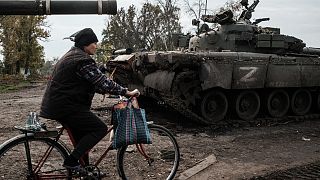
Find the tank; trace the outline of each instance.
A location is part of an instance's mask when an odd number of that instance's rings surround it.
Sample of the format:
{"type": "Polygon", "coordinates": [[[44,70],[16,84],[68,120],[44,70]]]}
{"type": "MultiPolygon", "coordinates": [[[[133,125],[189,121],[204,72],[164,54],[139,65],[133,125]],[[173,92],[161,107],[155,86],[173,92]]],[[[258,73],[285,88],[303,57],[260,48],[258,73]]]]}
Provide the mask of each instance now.
{"type": "Polygon", "coordinates": [[[0,15],[40,15],[63,14],[109,14],[113,15],[117,13],[117,4],[116,0],[0,0],[0,15]]]}
{"type": "MultiPolygon", "coordinates": [[[[303,116],[320,109],[320,58],[320,48],[306,48],[306,44],[302,40],[290,35],[281,34],[279,28],[267,27],[262,27],[257,24],[263,21],[268,21],[270,18],[262,18],[251,22],[251,16],[260,0],[255,0],[250,6],[247,0],[242,0],[241,4],[244,8],[239,18],[235,19],[232,11],[228,10],[215,15],[205,15],[201,17],[205,23],[199,29],[199,34],[194,36],[188,35],[175,35],[176,45],[184,49],[179,51],[158,51],[134,52],[123,50],[117,52],[112,60],[108,61],[107,66],[108,71],[112,73],[115,81],[132,89],[137,87],[142,93],[144,99],[151,98],[156,101],[162,102],[176,110],[193,121],[208,124],[218,124],[234,115],[245,121],[254,121],[259,117],[282,118],[289,116],[303,116]],[[213,29],[209,27],[206,23],[218,23],[218,27],[213,29]]],[[[194,25],[199,22],[193,21],[194,25]]]]}

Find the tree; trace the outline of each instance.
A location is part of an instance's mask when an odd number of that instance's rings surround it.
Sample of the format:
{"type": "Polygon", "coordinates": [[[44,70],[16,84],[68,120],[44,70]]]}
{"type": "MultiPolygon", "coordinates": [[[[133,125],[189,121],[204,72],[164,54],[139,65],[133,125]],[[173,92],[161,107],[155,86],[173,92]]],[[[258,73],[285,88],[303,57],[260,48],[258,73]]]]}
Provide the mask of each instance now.
{"type": "MultiPolygon", "coordinates": [[[[191,0],[192,1],[190,4],[190,0],[182,0],[185,6],[185,10],[191,17],[195,18],[198,22],[198,32],[199,30],[199,25],[202,14],[203,15],[211,14],[209,15],[217,14],[224,11],[229,9],[233,12],[235,20],[240,14],[240,10],[242,6],[240,3],[241,0],[233,1],[235,0],[230,0],[225,3],[224,6],[216,10],[211,10],[207,9],[206,4],[207,6],[207,0],[191,0]]],[[[217,25],[218,24],[213,24],[213,27],[216,27],[217,25]]]]}
{"type": "Polygon", "coordinates": [[[198,20],[202,17],[199,17],[203,14],[207,14],[205,13],[203,13],[203,11],[207,12],[206,7],[207,9],[206,4],[207,1],[205,0],[196,0],[192,2],[191,3],[193,4],[190,4],[190,0],[183,0],[184,6],[185,4],[185,9],[186,13],[190,15],[192,17],[198,20]]]}
{"type": "Polygon", "coordinates": [[[40,71],[41,75],[46,76],[50,76],[52,74],[54,67],[54,66],[57,62],[59,59],[59,57],[53,57],[53,59],[51,60],[47,60],[40,69],[40,71]]]}
{"type": "Polygon", "coordinates": [[[164,27],[162,16],[163,12],[162,11],[158,5],[153,5],[149,3],[145,3],[142,8],[140,14],[138,18],[137,27],[138,25],[137,38],[139,39],[140,43],[140,47],[141,49],[152,50],[161,50],[165,48],[164,42],[163,42],[161,38],[162,38],[165,32],[164,27]]]}
{"type": "Polygon", "coordinates": [[[172,45],[171,38],[172,32],[181,32],[181,28],[178,15],[179,9],[171,4],[171,6],[167,4],[159,5],[154,5],[148,2],[141,7],[140,13],[137,13],[135,6],[130,6],[126,12],[122,7],[118,12],[118,14],[110,18],[107,27],[103,31],[103,35],[104,37],[102,43],[105,44],[113,44],[115,49],[127,48],[153,50],[172,50],[173,46],[172,45]]]}
{"type": "Polygon", "coordinates": [[[181,26],[179,20],[179,16],[180,8],[178,8],[177,4],[177,0],[156,0],[160,5],[162,9],[162,17],[164,25],[163,29],[164,29],[163,35],[166,37],[163,36],[163,40],[167,39],[165,40],[169,43],[163,43],[167,45],[166,49],[173,50],[174,47],[172,39],[172,35],[175,33],[180,33],[181,31],[181,26]]]}
{"type": "Polygon", "coordinates": [[[32,73],[37,74],[37,70],[43,65],[44,61],[44,56],[43,47],[39,44],[38,40],[46,40],[49,36],[49,31],[44,28],[48,27],[45,21],[46,16],[2,16],[0,23],[0,36],[1,44],[3,48],[2,53],[4,57],[4,61],[6,72],[9,74],[16,74],[20,72],[21,68],[24,68],[24,74],[32,73]]]}
{"type": "Polygon", "coordinates": [[[225,3],[222,7],[216,10],[213,10],[207,9],[206,4],[207,6],[207,0],[191,0],[192,5],[191,3],[190,5],[190,0],[183,0],[183,1],[185,8],[186,13],[187,13],[192,17],[199,20],[200,18],[201,20],[201,15],[214,14],[230,9],[232,10],[232,11],[235,15],[235,17],[239,16],[239,13],[242,6],[240,3],[241,0],[236,0],[238,1],[232,0],[230,0],[225,3]]]}
{"type": "Polygon", "coordinates": [[[130,47],[135,49],[139,49],[143,43],[142,43],[140,38],[139,37],[137,18],[137,16],[135,6],[131,5],[132,6],[129,6],[127,13],[124,8],[122,8],[118,11],[117,15],[111,17],[108,24],[106,29],[104,29],[102,35],[104,36],[102,41],[102,45],[108,44],[110,45],[112,44],[115,49],[127,48],[130,47]]]}
{"type": "Polygon", "coordinates": [[[3,74],[4,69],[4,65],[2,61],[0,59],[0,74],[3,74]]]}
{"type": "Polygon", "coordinates": [[[97,47],[97,50],[94,56],[94,59],[100,64],[104,64],[110,59],[110,55],[109,57],[108,55],[112,54],[113,48],[114,47],[109,44],[105,44],[99,43],[97,47]]]}

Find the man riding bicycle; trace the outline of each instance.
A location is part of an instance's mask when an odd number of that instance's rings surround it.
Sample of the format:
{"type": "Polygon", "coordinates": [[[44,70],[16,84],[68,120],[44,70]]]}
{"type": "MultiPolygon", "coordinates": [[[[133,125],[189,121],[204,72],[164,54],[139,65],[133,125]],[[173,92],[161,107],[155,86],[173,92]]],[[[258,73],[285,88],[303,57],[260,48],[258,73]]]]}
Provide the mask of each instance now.
{"type": "Polygon", "coordinates": [[[79,169],[80,165],[79,161],[81,157],[87,166],[89,163],[89,157],[87,152],[97,144],[107,133],[107,125],[99,119],[95,114],[90,111],[91,104],[95,93],[105,94],[108,93],[118,95],[133,96],[141,94],[138,90],[129,91],[128,89],[123,87],[106,77],[99,69],[96,63],[90,55],[95,54],[98,40],[93,30],[89,28],[86,28],[73,35],[75,44],[57,63],[52,74],[52,76],[48,82],[41,106],[40,116],[45,118],[57,120],[58,121],[70,130],[75,143],[75,147],[69,157],[65,159],[63,166],[70,169],[79,169]]]}

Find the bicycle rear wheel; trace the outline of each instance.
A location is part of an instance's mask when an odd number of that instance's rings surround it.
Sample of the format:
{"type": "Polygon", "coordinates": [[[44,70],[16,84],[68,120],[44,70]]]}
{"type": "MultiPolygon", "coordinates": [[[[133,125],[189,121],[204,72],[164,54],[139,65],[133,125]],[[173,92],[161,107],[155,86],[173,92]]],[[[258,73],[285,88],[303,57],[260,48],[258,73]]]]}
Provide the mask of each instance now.
{"type": "Polygon", "coordinates": [[[148,125],[151,134],[152,144],[146,144],[142,145],[146,154],[150,159],[148,160],[140,153],[136,145],[131,145],[127,147],[120,148],[118,152],[117,159],[117,166],[119,174],[122,179],[128,179],[132,180],[141,179],[161,179],[161,180],[165,179],[169,180],[173,179],[175,175],[178,168],[180,156],[179,148],[177,142],[171,132],[167,129],[158,125],[150,124],[148,125]]]}
{"type": "Polygon", "coordinates": [[[68,151],[61,145],[55,141],[49,138],[36,138],[32,135],[28,134],[28,141],[30,149],[31,160],[32,168],[29,167],[28,164],[25,145],[27,139],[25,135],[17,136],[11,139],[4,143],[0,147],[0,179],[66,179],[71,179],[71,172],[66,169],[62,166],[64,160],[68,155],[68,151]],[[41,160],[42,157],[44,157],[46,152],[52,146],[50,153],[45,160],[41,160]],[[45,162],[41,165],[41,161],[45,162]]]}

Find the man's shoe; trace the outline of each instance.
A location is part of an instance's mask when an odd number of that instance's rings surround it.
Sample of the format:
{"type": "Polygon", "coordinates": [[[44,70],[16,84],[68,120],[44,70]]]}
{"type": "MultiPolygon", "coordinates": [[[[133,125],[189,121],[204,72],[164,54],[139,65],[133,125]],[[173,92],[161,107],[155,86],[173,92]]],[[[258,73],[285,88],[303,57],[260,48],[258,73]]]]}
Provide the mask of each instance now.
{"type": "Polygon", "coordinates": [[[81,166],[77,159],[76,159],[72,156],[68,156],[70,157],[66,158],[63,164],[63,167],[67,168],[71,170],[76,170],[80,168],[81,168],[81,166]]]}
{"type": "Polygon", "coordinates": [[[64,167],[71,171],[72,175],[76,177],[80,177],[85,176],[87,175],[87,171],[79,164],[78,166],[70,166],[63,164],[63,168],[64,167]]]}

